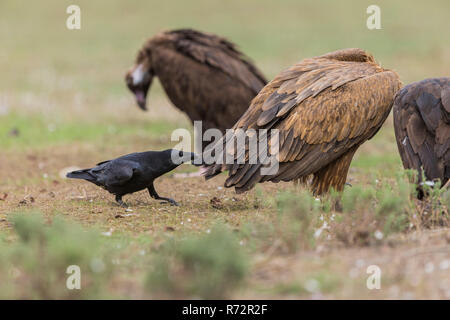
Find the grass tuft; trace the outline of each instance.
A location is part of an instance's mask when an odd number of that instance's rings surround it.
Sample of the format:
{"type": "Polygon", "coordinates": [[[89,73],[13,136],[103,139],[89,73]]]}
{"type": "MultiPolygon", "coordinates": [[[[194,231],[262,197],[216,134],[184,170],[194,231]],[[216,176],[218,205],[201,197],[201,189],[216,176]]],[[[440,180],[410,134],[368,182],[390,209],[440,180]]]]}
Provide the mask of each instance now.
{"type": "Polygon", "coordinates": [[[247,258],[235,235],[229,230],[223,226],[218,225],[211,230],[209,234],[188,236],[181,241],[173,239],[164,244],[157,255],[147,278],[147,287],[149,291],[158,295],[167,296],[176,298],[199,297],[205,299],[221,299],[226,297],[243,282],[248,270],[248,263],[247,258]]]}
{"type": "Polygon", "coordinates": [[[14,298],[31,299],[72,299],[105,297],[104,284],[110,275],[112,270],[106,252],[102,250],[102,242],[98,234],[92,230],[87,231],[75,224],[67,222],[56,217],[51,224],[47,226],[41,214],[30,212],[13,214],[10,220],[18,239],[12,243],[0,242],[0,281],[2,285],[0,292],[0,297],[8,299],[14,298]],[[76,265],[80,268],[81,289],[69,290],[65,284],[70,274],[65,273],[70,265],[76,265]]]}

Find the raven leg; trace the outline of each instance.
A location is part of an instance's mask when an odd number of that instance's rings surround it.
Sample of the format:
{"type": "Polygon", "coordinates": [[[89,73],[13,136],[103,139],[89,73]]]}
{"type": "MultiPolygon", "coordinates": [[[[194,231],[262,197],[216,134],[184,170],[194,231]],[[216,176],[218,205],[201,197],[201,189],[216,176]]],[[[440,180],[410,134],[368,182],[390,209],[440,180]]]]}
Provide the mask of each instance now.
{"type": "Polygon", "coordinates": [[[118,204],[123,207],[126,208],[129,206],[125,204],[122,199],[122,195],[116,195],[115,199],[118,204]]]}
{"type": "Polygon", "coordinates": [[[151,197],[157,200],[163,200],[168,202],[172,205],[179,206],[179,205],[175,200],[168,198],[159,196],[154,187],[153,182],[148,188],[149,193],[151,197]]]}

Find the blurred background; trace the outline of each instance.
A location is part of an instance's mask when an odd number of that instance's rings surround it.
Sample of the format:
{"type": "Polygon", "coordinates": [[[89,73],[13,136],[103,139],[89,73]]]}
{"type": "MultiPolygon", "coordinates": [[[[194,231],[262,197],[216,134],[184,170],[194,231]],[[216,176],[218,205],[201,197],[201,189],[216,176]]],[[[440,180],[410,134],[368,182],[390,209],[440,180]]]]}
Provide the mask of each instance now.
{"type": "MultiPolygon", "coordinates": [[[[145,191],[126,198],[132,206],[131,213],[116,206],[111,195],[93,185],[64,179],[63,169],[71,166],[84,167],[130,152],[171,147],[170,134],[176,127],[192,128],[188,118],[172,106],[156,78],[149,94],[147,114],[140,110],[125,85],[124,76],[145,40],[160,31],[177,28],[193,28],[227,37],[252,59],[269,80],[282,70],[303,59],[343,48],[358,47],[369,51],[383,67],[397,71],[404,84],[428,78],[450,76],[450,1],[446,0],[342,0],[190,0],[127,0],[48,0],[44,1],[0,0],[0,298],[103,298],[107,297],[146,298],[220,298],[227,297],[250,298],[450,298],[448,242],[449,234],[442,217],[447,210],[442,204],[450,204],[450,192],[443,200],[437,190],[429,203],[416,202],[413,186],[405,179],[395,140],[391,114],[377,135],[361,147],[355,155],[347,179],[354,187],[344,189],[341,212],[332,210],[333,198],[316,199],[306,190],[290,192],[291,184],[264,183],[242,196],[222,187],[225,174],[206,182],[202,178],[176,179],[168,174],[157,181],[156,190],[183,203],[181,207],[169,207],[152,200],[145,191]],[[69,291],[64,287],[66,265],[79,264],[85,274],[82,291],[69,291]],[[383,270],[383,290],[367,290],[366,285],[366,266],[378,264],[383,270]],[[68,30],[66,8],[74,3],[81,8],[81,30],[68,30]],[[381,7],[381,30],[369,30],[366,25],[368,5],[381,7]],[[29,211],[41,213],[34,217],[29,211]]],[[[196,171],[194,167],[184,165],[177,171],[196,171]]]]}
{"type": "Polygon", "coordinates": [[[396,70],[405,84],[429,77],[449,76],[450,71],[449,2],[445,0],[417,1],[376,1],[381,9],[381,30],[368,30],[366,9],[373,1],[306,1],[293,0],[271,1],[267,0],[225,1],[211,0],[181,1],[121,1],[117,0],[99,1],[76,1],[48,0],[42,3],[10,0],[1,0],[0,7],[0,136],[2,146],[9,145],[4,136],[15,126],[23,133],[14,143],[30,146],[57,140],[68,140],[98,137],[116,130],[128,131],[149,130],[159,133],[165,126],[160,121],[173,123],[170,128],[182,125],[188,126],[187,120],[170,105],[158,83],[153,84],[149,99],[150,112],[146,115],[138,110],[124,83],[124,74],[133,62],[137,51],[145,40],[159,31],[176,28],[195,28],[224,36],[236,43],[250,57],[269,79],[285,68],[304,58],[319,55],[341,48],[358,47],[369,50],[384,67],[396,70]],[[66,25],[66,7],[76,3],[81,9],[81,30],[67,30],[66,25]],[[83,125],[77,128],[64,128],[77,119],[83,120],[83,125]],[[37,129],[45,126],[51,132],[44,137],[37,129]],[[115,127],[121,123],[125,125],[121,128],[115,127]],[[58,135],[50,133],[60,130],[58,135]]]}

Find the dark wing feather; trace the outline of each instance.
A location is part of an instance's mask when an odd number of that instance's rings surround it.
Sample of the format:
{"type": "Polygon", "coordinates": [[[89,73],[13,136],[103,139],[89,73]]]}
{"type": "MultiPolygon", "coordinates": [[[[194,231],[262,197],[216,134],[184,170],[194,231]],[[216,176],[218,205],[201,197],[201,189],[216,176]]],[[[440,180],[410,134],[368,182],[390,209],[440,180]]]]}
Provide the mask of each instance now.
{"type": "MultiPolygon", "coordinates": [[[[138,54],[136,65],[145,61],[149,63],[153,74],[158,77],[168,97],[175,106],[187,114],[191,121],[202,121],[202,133],[211,128],[217,128],[224,133],[226,129],[231,128],[247,109],[251,101],[267,82],[261,72],[230,42],[221,37],[188,29],[160,33],[148,40],[138,54]]],[[[210,143],[203,141],[203,149],[210,143]]]]}
{"type": "MultiPolygon", "coordinates": [[[[246,191],[256,183],[263,181],[287,181],[311,174],[335,160],[353,147],[357,146],[374,135],[385,120],[391,108],[394,95],[401,86],[396,72],[385,70],[374,63],[371,55],[359,49],[348,49],[311,59],[307,59],[282,72],[260,91],[247,111],[233,128],[270,129],[278,129],[280,133],[280,167],[278,172],[271,176],[261,176],[259,169],[261,164],[250,165],[246,164],[230,173],[226,186],[236,186],[236,191],[246,191]]],[[[209,168],[206,176],[217,174],[218,171],[230,169],[230,165],[216,165],[209,168]]]]}
{"type": "Polygon", "coordinates": [[[117,160],[108,161],[103,164],[96,167],[92,169],[90,173],[96,177],[98,182],[107,187],[116,186],[120,186],[126,183],[131,180],[133,176],[135,171],[139,168],[139,164],[133,161],[126,160],[120,159],[115,159],[117,160]]]}
{"type": "MultiPolygon", "coordinates": [[[[421,173],[423,168],[426,179],[432,180],[440,178],[444,183],[449,179],[450,155],[450,118],[447,110],[450,91],[450,78],[439,78],[437,79],[428,79],[405,86],[396,96],[394,106],[394,124],[398,148],[405,168],[418,170],[421,173]]],[[[421,174],[418,180],[421,181],[421,174]]]]}
{"type": "Polygon", "coordinates": [[[111,161],[112,160],[105,160],[107,161],[102,161],[102,162],[95,164],[98,166],[105,164],[111,161]]]}
{"type": "Polygon", "coordinates": [[[167,33],[174,37],[171,41],[173,41],[176,50],[181,53],[192,58],[201,63],[207,64],[222,71],[234,79],[240,81],[249,88],[253,90],[256,95],[267,81],[260,71],[254,66],[250,59],[237,49],[235,45],[224,38],[208,33],[204,33],[190,29],[173,30],[167,33]]]}

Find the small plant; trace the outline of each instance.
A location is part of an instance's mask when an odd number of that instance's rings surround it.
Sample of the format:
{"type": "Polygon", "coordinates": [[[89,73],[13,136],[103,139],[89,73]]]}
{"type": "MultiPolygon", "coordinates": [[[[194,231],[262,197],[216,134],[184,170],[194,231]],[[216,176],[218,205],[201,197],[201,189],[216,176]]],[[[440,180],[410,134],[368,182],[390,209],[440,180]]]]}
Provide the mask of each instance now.
{"type": "Polygon", "coordinates": [[[426,185],[423,189],[426,196],[421,199],[423,200],[415,200],[416,208],[418,215],[418,221],[419,227],[428,228],[438,227],[443,226],[450,226],[450,216],[448,211],[450,199],[450,190],[440,189],[440,183],[435,184],[433,187],[426,185]]]}
{"type": "Polygon", "coordinates": [[[278,193],[275,197],[265,197],[265,201],[267,206],[274,208],[273,213],[265,219],[252,219],[243,225],[240,229],[240,234],[248,243],[250,248],[256,251],[279,252],[284,254],[289,253],[293,253],[299,250],[305,250],[314,248],[316,239],[314,238],[315,228],[319,222],[319,218],[321,214],[321,209],[326,211],[319,199],[315,199],[307,190],[289,190],[278,193]]]}
{"type": "Polygon", "coordinates": [[[247,257],[235,236],[229,230],[222,226],[215,226],[209,234],[192,236],[179,240],[171,239],[164,244],[154,260],[152,268],[147,277],[147,287],[150,292],[159,295],[177,298],[198,297],[205,299],[221,299],[226,297],[237,287],[241,284],[247,274],[248,266],[247,257]]]}
{"type": "Polygon", "coordinates": [[[375,185],[368,185],[363,188],[356,186],[345,190],[341,198],[342,208],[330,225],[330,234],[347,245],[368,245],[378,242],[392,234],[405,231],[409,226],[414,207],[412,199],[414,194],[414,185],[411,185],[405,175],[401,171],[397,176],[395,181],[389,181],[379,182],[375,185]]]}
{"type": "Polygon", "coordinates": [[[300,249],[309,249],[315,247],[314,231],[314,227],[317,223],[320,214],[319,210],[320,206],[320,201],[315,199],[307,190],[302,190],[295,193],[289,192],[284,192],[279,194],[276,199],[277,210],[278,214],[275,223],[275,230],[278,237],[282,242],[285,248],[289,252],[294,252],[300,249]]]}
{"type": "Polygon", "coordinates": [[[388,183],[382,185],[376,192],[377,203],[376,210],[376,218],[378,222],[378,229],[383,232],[384,235],[387,236],[396,232],[401,232],[406,230],[409,225],[409,216],[412,211],[413,205],[411,198],[414,193],[414,186],[410,184],[404,179],[404,175],[398,174],[396,180],[395,189],[388,183]]]}
{"type": "Polygon", "coordinates": [[[450,189],[448,190],[444,190],[442,194],[441,193],[442,204],[446,207],[447,211],[449,207],[450,209],[450,189]]]}
{"type": "Polygon", "coordinates": [[[79,226],[57,218],[49,225],[45,224],[42,215],[35,213],[19,213],[12,216],[11,221],[18,239],[10,243],[0,242],[0,284],[0,298],[47,299],[98,298],[104,283],[111,271],[106,255],[101,250],[102,243],[98,233],[84,230],[79,226]],[[81,290],[69,290],[66,285],[66,281],[69,276],[66,272],[70,265],[79,266],[81,271],[81,290]]]}
{"type": "Polygon", "coordinates": [[[332,201],[342,208],[336,212],[335,217],[330,223],[330,227],[329,231],[331,236],[342,242],[346,245],[366,245],[370,243],[371,237],[376,230],[374,211],[376,203],[375,191],[373,187],[369,186],[362,188],[358,186],[346,189],[342,195],[336,194],[332,195],[332,201]]]}

